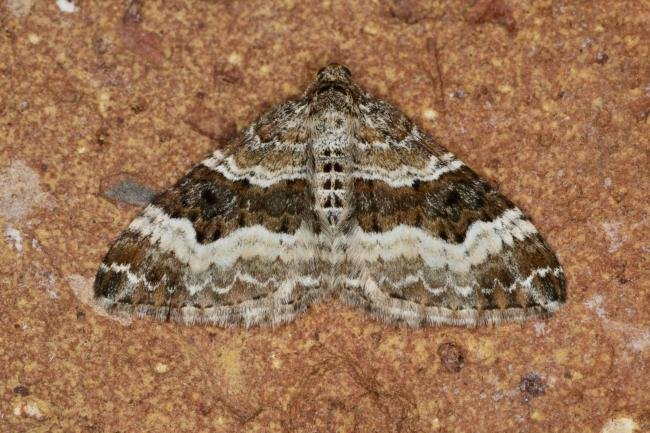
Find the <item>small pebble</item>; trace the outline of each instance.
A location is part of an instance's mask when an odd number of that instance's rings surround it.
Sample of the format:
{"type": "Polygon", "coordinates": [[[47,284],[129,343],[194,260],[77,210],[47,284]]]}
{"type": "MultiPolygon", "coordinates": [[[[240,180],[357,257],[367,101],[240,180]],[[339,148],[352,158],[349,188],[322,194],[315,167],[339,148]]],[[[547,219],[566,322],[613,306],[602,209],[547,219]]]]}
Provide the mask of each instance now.
{"type": "Polygon", "coordinates": [[[598,52],[595,57],[595,59],[596,63],[601,64],[601,65],[607,63],[609,57],[606,53],[602,52],[598,52]]]}
{"type": "Polygon", "coordinates": [[[463,368],[464,364],[464,356],[462,348],[454,343],[442,343],[438,348],[437,352],[440,358],[442,364],[445,369],[449,372],[453,373],[457,373],[463,368]]]}
{"type": "Polygon", "coordinates": [[[112,200],[138,206],[143,206],[147,204],[152,200],[156,193],[154,190],[144,185],[134,178],[128,175],[121,174],[119,175],[107,177],[102,180],[102,192],[104,196],[112,200]]]}
{"type": "Polygon", "coordinates": [[[44,401],[31,397],[26,397],[28,398],[18,400],[13,407],[13,412],[14,416],[21,417],[32,418],[39,421],[49,418],[51,411],[48,405],[44,401]]]}
{"type": "Polygon", "coordinates": [[[30,393],[30,391],[26,386],[22,385],[17,385],[13,390],[14,393],[18,395],[24,396],[28,396],[30,393]]]}
{"type": "Polygon", "coordinates": [[[169,368],[166,364],[159,362],[155,365],[154,369],[157,373],[162,374],[166,373],[169,369],[169,368]]]}
{"type": "Polygon", "coordinates": [[[524,375],[521,379],[519,386],[519,391],[523,394],[524,402],[528,402],[534,398],[545,394],[545,390],[547,386],[544,380],[536,373],[531,372],[524,375]]]}

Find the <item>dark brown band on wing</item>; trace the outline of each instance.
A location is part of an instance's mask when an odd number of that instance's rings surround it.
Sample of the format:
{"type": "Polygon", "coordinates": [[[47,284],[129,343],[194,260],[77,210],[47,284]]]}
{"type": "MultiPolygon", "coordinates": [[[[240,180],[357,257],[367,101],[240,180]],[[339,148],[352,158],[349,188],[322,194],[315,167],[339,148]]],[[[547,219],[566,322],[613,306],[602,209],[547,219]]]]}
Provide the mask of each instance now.
{"type": "MultiPolygon", "coordinates": [[[[498,254],[490,256],[482,263],[471,267],[467,274],[457,275],[440,268],[428,268],[422,258],[417,259],[367,263],[367,272],[372,275],[380,290],[396,302],[403,302],[405,310],[407,304],[423,307],[432,307],[453,310],[475,310],[484,311],[491,310],[526,309],[536,307],[545,308],[551,303],[562,303],[566,301],[566,282],[557,259],[540,235],[536,234],[522,241],[516,240],[498,254]],[[462,286],[474,287],[470,293],[463,295],[455,288],[455,282],[462,286]],[[414,279],[413,275],[424,277],[414,279]],[[403,283],[410,280],[410,284],[403,283]]],[[[362,296],[353,290],[355,296],[362,296]]],[[[353,269],[344,269],[350,273],[353,269]]]]}
{"type": "Polygon", "coordinates": [[[419,227],[444,240],[458,243],[463,242],[468,226],[477,221],[493,221],[515,205],[466,166],[454,171],[445,173],[437,180],[425,182],[415,181],[412,186],[393,188],[383,181],[356,179],[353,184],[351,202],[355,205],[353,213],[362,229],[367,232],[386,232],[401,224],[419,227]]]}
{"type": "Polygon", "coordinates": [[[291,234],[296,231],[304,220],[311,221],[315,219],[307,213],[313,208],[313,197],[308,182],[302,179],[281,181],[267,188],[263,188],[250,184],[247,180],[229,181],[221,173],[199,164],[194,168],[172,188],[155,198],[152,204],[163,209],[171,218],[186,218],[192,223],[196,232],[197,241],[203,244],[213,242],[239,228],[259,224],[273,231],[291,234]]]}

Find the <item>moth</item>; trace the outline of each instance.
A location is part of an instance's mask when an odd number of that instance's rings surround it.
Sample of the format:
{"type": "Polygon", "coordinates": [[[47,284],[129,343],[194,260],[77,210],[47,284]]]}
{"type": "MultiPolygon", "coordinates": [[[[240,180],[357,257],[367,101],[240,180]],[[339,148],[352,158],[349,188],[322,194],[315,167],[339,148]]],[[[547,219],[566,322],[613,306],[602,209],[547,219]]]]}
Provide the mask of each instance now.
{"type": "Polygon", "coordinates": [[[490,184],[421,130],[397,108],[368,94],[353,82],[348,67],[331,63],[319,71],[300,99],[287,101],[262,115],[222,149],[217,150],[193,168],[172,187],[156,197],[114,242],[98,269],[94,289],[96,302],[108,311],[188,324],[238,325],[279,324],[291,321],[312,303],[332,295],[385,321],[412,325],[484,325],[546,316],[556,311],[566,301],[565,276],[557,258],[527,216],[490,184]]]}

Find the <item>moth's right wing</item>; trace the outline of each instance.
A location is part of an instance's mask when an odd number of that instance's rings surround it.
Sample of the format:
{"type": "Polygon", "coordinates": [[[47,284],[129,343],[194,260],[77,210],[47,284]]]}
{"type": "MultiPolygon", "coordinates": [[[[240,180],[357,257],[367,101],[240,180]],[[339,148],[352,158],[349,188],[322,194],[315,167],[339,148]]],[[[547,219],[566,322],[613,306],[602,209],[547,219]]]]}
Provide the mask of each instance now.
{"type": "Polygon", "coordinates": [[[357,145],[350,197],[352,209],[345,265],[347,279],[343,297],[350,303],[361,306],[383,319],[416,325],[425,324],[478,325],[521,320],[529,317],[544,316],[556,311],[566,300],[564,273],[554,253],[525,214],[495,188],[432,139],[421,132],[399,110],[382,101],[370,100],[356,137],[357,145]]]}

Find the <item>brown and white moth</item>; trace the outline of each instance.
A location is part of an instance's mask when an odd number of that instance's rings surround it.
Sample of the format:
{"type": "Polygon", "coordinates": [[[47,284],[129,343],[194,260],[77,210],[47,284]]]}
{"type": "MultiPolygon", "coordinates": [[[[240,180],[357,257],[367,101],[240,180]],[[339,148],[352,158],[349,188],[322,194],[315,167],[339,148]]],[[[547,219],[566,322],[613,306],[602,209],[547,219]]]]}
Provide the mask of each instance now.
{"type": "Polygon", "coordinates": [[[278,105],[247,127],[223,150],[217,150],[169,189],[156,197],[114,242],[99,269],[95,284],[96,301],[109,311],[180,322],[225,325],[279,324],[292,319],[314,302],[331,294],[384,320],[416,326],[427,324],[471,325],[492,324],[547,315],[557,310],[566,299],[564,273],[555,255],[527,217],[507,198],[417,127],[397,108],[366,93],[352,81],[349,69],[334,63],[320,70],[301,98],[278,105]]]}

